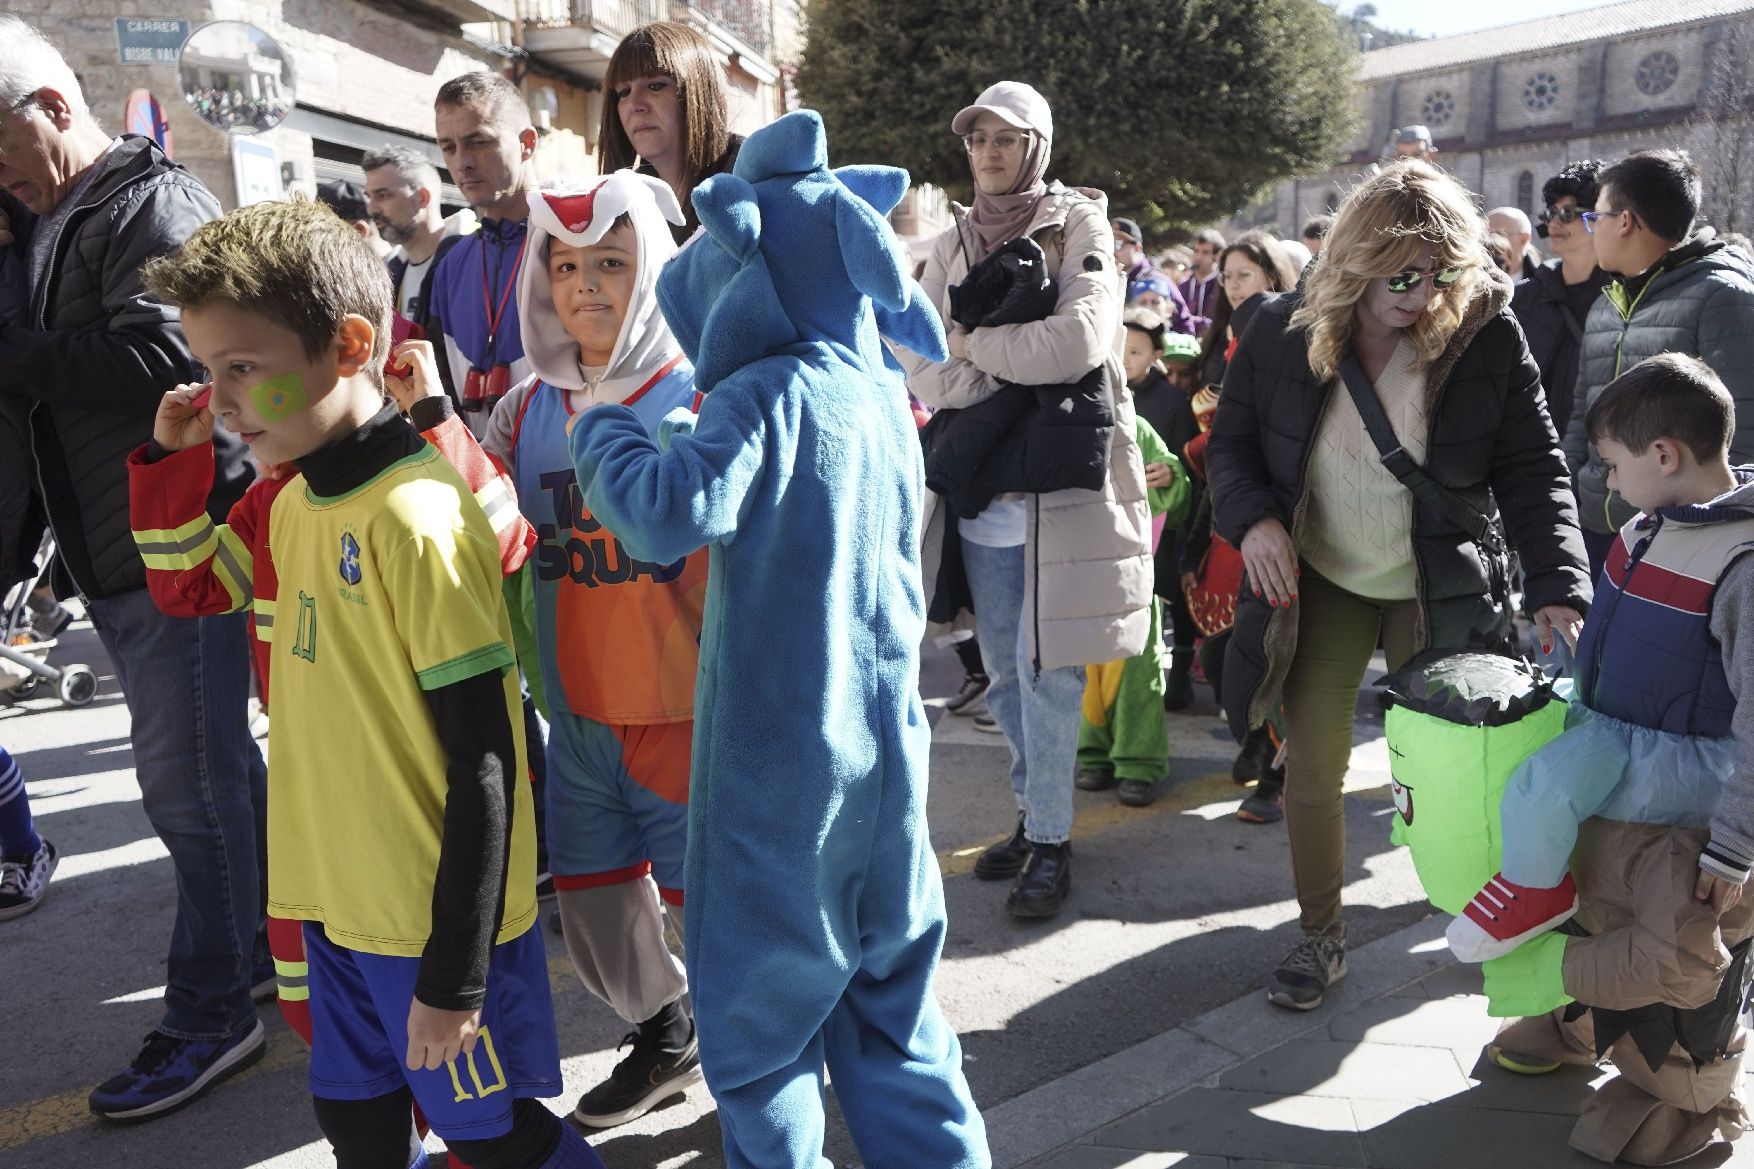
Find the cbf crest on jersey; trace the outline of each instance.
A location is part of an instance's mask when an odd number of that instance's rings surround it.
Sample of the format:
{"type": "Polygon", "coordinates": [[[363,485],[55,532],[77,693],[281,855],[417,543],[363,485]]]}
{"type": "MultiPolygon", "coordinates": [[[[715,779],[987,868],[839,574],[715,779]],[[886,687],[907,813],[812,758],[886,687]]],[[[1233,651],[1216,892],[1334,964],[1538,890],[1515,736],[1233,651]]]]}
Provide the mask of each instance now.
{"type": "Polygon", "coordinates": [[[362,570],[360,562],[360,548],[352,532],[344,532],[340,538],[341,554],[339,565],[339,573],[346,584],[350,587],[357,586],[362,578],[362,570]]]}

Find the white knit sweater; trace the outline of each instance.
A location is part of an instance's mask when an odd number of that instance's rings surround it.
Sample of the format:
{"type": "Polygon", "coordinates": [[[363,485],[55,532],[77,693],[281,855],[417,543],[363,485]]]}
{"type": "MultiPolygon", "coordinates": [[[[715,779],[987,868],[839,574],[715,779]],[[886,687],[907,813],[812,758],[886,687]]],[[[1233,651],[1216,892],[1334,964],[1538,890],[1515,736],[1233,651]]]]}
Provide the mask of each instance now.
{"type": "MultiPolygon", "coordinates": [[[[1308,504],[1301,536],[1300,556],[1326,579],[1357,595],[1384,601],[1405,601],[1417,595],[1411,534],[1413,496],[1385,467],[1344,384],[1337,384],[1317,432],[1306,481],[1308,504]]],[[[1411,341],[1403,338],[1374,387],[1400,444],[1417,461],[1424,462],[1429,431],[1424,373],[1414,367],[1416,351],[1411,341]]]]}

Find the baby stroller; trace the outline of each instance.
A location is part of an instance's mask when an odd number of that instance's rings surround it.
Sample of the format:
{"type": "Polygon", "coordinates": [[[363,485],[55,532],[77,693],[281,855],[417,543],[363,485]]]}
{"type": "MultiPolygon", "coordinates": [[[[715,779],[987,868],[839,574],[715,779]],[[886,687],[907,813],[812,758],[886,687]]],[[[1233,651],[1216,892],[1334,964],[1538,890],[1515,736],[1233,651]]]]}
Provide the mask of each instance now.
{"type": "Polygon", "coordinates": [[[6,593],[0,615],[0,686],[16,699],[33,696],[46,683],[53,684],[61,701],[69,707],[82,707],[92,702],[98,691],[98,679],[86,664],[74,664],[59,668],[48,665],[48,655],[59,644],[56,638],[38,639],[32,632],[27,600],[40,583],[54,554],[55,548],[52,536],[44,532],[29,575],[18,582],[6,593]]]}

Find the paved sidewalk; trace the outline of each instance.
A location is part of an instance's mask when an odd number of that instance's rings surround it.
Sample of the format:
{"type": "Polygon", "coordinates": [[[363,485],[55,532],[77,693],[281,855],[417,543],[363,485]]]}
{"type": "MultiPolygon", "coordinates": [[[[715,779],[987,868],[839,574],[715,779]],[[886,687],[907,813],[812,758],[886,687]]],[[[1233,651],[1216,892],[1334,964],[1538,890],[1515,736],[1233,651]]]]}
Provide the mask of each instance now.
{"type": "MultiPolygon", "coordinates": [[[[1455,964],[1442,940],[1448,916],[1436,915],[1351,953],[1348,975],[1318,1011],[1302,1015],[1272,1007],[1261,992],[1242,998],[986,1112],[996,1169],[1314,1169],[1320,1167],[1387,1169],[1500,1169],[1504,1166],[1581,1169],[1602,1164],[1570,1149],[1566,1141],[1576,1115],[1603,1074],[1569,1067],[1545,1077],[1516,1077],[1487,1063],[1482,1053],[1498,1022],[1488,1017],[1477,968],[1455,964]]],[[[1754,1166],[1754,1136],[1732,1146],[1721,1144],[1686,1163],[1697,1166],[1754,1166]]]]}

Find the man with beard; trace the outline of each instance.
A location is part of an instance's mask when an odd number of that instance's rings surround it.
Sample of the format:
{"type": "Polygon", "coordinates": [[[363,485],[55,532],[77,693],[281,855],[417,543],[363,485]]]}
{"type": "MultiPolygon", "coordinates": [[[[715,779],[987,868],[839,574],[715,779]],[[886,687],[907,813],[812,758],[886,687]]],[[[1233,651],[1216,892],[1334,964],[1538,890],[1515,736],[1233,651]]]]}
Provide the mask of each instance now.
{"type": "Polygon", "coordinates": [[[366,174],[366,200],[370,218],[382,240],[397,247],[387,258],[398,313],[428,331],[430,321],[428,306],[432,278],[439,259],[462,238],[478,230],[479,223],[473,211],[466,208],[445,218],[440,201],[440,176],[435,166],[417,151],[407,147],[388,145],[366,154],[361,162],[366,174]]]}

